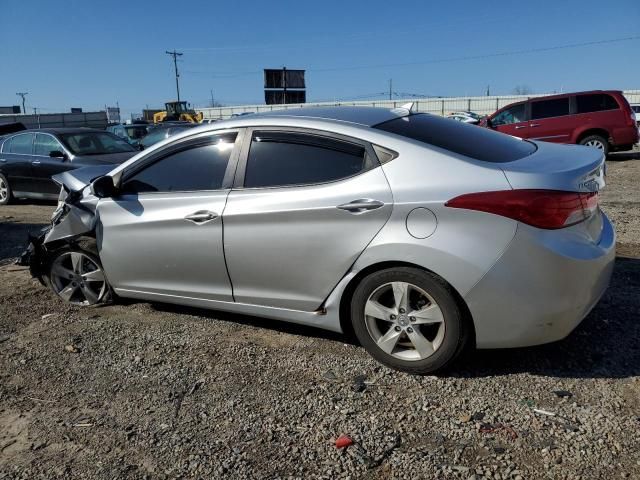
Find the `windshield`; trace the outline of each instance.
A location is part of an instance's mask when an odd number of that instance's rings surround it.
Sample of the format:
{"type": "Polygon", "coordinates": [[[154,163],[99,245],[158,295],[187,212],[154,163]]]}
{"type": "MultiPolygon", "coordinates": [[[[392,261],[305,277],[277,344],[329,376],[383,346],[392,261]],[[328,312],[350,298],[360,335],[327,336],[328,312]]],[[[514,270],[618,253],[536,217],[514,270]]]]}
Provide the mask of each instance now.
{"type": "Polygon", "coordinates": [[[118,153],[135,151],[135,149],[124,140],[108,132],[89,132],[80,132],[60,135],[60,137],[67,148],[75,155],[96,155],[118,153]]]}

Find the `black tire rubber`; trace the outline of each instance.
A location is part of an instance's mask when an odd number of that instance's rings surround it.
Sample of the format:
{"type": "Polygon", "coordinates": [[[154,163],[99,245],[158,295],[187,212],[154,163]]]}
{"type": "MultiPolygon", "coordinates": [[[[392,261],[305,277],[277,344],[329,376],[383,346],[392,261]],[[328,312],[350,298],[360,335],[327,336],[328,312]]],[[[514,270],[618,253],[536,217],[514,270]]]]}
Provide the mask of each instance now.
{"type": "Polygon", "coordinates": [[[451,287],[441,278],[431,273],[416,268],[404,267],[396,267],[375,272],[364,278],[356,288],[351,301],[351,319],[354,332],[360,343],[373,357],[381,363],[394,369],[408,373],[422,375],[444,370],[452,365],[456,359],[466,348],[470,335],[469,327],[464,320],[464,315],[458,303],[451,287]],[[364,311],[366,302],[375,289],[384,284],[393,281],[400,281],[412,283],[431,295],[441,309],[445,323],[445,334],[441,346],[429,357],[423,360],[409,361],[396,358],[380,349],[370,335],[366,327],[364,311]]]}
{"type": "MultiPolygon", "coordinates": [[[[82,239],[77,242],[57,249],[50,254],[46,265],[46,274],[42,277],[45,284],[53,291],[50,275],[50,268],[56,258],[63,253],[72,252],[79,252],[86,255],[104,270],[98,254],[97,246],[94,239],[82,239]]],[[[96,304],[85,306],[88,307],[94,307],[106,304],[114,303],[115,295],[105,275],[105,278],[107,289],[102,299],[96,304]]]]}
{"type": "Polygon", "coordinates": [[[603,146],[604,144],[604,150],[603,152],[606,158],[610,150],[610,146],[606,138],[603,137],[599,135],[590,135],[578,141],[580,145],[584,145],[590,141],[596,140],[602,142],[603,146]]]}
{"type": "Polygon", "coordinates": [[[6,186],[7,184],[7,195],[6,199],[0,199],[0,205],[8,205],[12,203],[14,199],[13,196],[10,184],[7,178],[4,174],[0,174],[0,179],[1,177],[4,182],[6,186]]]}

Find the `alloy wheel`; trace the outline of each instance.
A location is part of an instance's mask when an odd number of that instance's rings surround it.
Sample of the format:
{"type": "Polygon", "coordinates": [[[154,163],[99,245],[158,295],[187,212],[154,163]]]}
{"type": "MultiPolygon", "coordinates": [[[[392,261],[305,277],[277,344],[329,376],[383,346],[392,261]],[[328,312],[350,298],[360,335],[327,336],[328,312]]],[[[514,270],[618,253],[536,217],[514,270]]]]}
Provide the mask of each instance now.
{"type": "Polygon", "coordinates": [[[4,179],[0,177],[0,202],[5,202],[8,196],[8,186],[4,179]]]}
{"type": "Polygon", "coordinates": [[[369,334],[379,348],[389,355],[402,360],[411,361],[423,360],[434,354],[442,344],[444,338],[445,328],[444,317],[440,308],[433,298],[427,292],[413,284],[404,282],[389,282],[378,287],[369,297],[365,305],[365,324],[369,334]]]}
{"type": "Polygon", "coordinates": [[[584,145],[590,147],[603,151],[605,150],[605,146],[602,141],[595,139],[586,142],[584,145]]]}
{"type": "Polygon", "coordinates": [[[67,302],[78,305],[92,305],[100,302],[104,297],[107,291],[107,284],[103,270],[95,261],[85,254],[73,251],[64,253],[58,256],[52,264],[50,274],[52,287],[55,293],[67,302]]]}

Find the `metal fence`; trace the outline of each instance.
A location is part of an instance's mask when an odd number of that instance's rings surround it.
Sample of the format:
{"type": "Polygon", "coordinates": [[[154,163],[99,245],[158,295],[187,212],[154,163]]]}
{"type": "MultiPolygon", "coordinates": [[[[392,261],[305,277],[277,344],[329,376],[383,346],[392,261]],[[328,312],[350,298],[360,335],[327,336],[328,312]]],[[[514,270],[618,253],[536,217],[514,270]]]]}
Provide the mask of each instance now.
{"type": "Polygon", "coordinates": [[[98,112],[70,113],[38,114],[28,115],[0,115],[0,124],[20,122],[28,128],[48,128],[71,127],[88,127],[104,129],[108,124],[106,111],[100,111],[98,112]]]}
{"type": "MultiPolygon", "coordinates": [[[[552,94],[536,94],[531,95],[491,96],[409,99],[364,101],[345,101],[279,105],[248,105],[208,108],[196,108],[197,111],[202,111],[205,119],[225,119],[243,113],[254,113],[313,106],[369,106],[387,108],[395,108],[410,102],[414,103],[414,111],[442,115],[457,111],[472,111],[482,115],[491,114],[498,109],[511,103],[527,99],[552,94]]],[[[640,103],[640,90],[627,90],[623,92],[629,103],[640,103]]]]}

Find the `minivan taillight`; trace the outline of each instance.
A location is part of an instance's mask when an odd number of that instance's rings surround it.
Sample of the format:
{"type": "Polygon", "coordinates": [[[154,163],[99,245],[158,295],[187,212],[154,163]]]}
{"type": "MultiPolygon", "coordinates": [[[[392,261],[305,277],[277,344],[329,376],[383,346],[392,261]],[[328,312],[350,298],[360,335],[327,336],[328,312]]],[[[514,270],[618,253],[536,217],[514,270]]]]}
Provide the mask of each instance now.
{"type": "Polygon", "coordinates": [[[557,229],[574,225],[585,220],[597,211],[598,205],[598,192],[574,192],[534,189],[513,190],[481,192],[462,195],[454,198],[445,203],[445,206],[486,212],[510,218],[538,228],[547,229],[557,229]]]}

